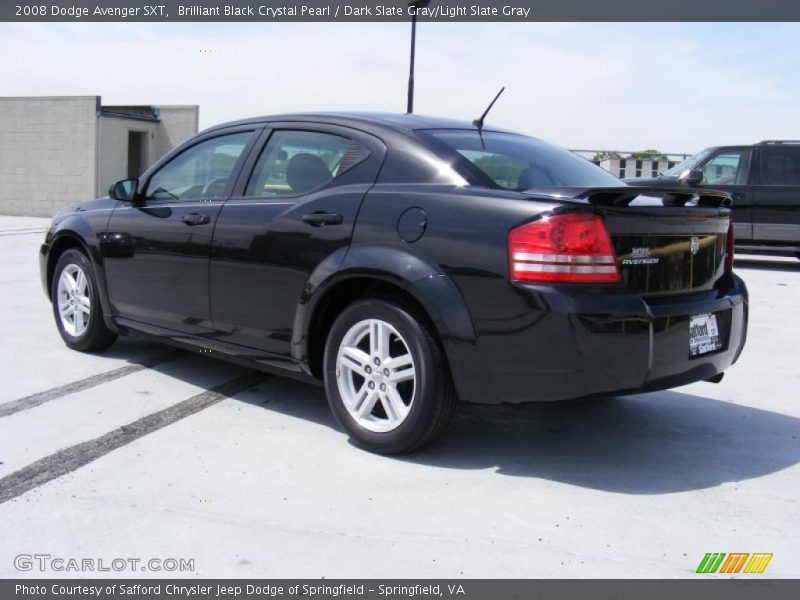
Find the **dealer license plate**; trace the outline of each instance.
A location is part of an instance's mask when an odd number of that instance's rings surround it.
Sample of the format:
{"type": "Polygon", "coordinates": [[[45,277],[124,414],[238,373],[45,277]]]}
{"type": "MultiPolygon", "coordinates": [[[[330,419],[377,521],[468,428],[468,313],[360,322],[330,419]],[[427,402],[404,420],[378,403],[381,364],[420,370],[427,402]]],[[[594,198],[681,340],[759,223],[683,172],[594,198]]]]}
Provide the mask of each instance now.
{"type": "Polygon", "coordinates": [[[709,313],[691,316],[689,328],[689,353],[690,357],[698,356],[722,349],[722,336],[718,325],[717,316],[709,313]]]}

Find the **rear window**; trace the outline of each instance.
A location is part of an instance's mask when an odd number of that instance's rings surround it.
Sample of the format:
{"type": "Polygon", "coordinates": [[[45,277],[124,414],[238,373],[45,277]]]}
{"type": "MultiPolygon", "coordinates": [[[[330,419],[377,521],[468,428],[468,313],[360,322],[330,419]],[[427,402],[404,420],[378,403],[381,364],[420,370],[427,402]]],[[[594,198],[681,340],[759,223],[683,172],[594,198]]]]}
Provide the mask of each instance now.
{"type": "Polygon", "coordinates": [[[418,132],[443,158],[460,161],[472,172],[495,186],[512,190],[523,190],[535,188],[570,187],[607,187],[624,185],[620,180],[591,162],[569,151],[536,139],[517,134],[496,132],[483,132],[482,139],[477,130],[424,130],[418,132]]]}

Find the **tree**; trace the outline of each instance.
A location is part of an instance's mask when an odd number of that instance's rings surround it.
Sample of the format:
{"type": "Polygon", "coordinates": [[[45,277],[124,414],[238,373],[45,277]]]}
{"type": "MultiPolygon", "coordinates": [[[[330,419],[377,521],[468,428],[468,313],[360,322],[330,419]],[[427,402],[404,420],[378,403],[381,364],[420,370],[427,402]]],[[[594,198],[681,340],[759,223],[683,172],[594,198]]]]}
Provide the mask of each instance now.
{"type": "Polygon", "coordinates": [[[592,159],[592,162],[596,162],[598,163],[604,160],[618,160],[623,157],[617,152],[613,151],[598,151],[592,159]]]}
{"type": "Polygon", "coordinates": [[[658,150],[654,149],[648,149],[639,152],[635,152],[630,155],[629,159],[636,160],[667,161],[667,156],[658,150]]]}
{"type": "Polygon", "coordinates": [[[474,162],[474,165],[480,169],[498,184],[505,187],[514,188],[517,186],[519,175],[526,166],[523,162],[499,155],[487,155],[479,156],[474,162]]]}

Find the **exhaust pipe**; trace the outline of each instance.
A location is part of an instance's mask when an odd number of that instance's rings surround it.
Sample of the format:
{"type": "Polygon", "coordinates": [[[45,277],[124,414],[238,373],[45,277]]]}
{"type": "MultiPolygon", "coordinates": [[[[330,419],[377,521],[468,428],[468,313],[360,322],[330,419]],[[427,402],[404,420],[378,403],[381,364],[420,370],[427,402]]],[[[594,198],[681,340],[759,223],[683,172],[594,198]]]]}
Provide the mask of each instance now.
{"type": "Polygon", "coordinates": [[[724,372],[722,372],[710,378],[704,380],[704,381],[713,383],[717,383],[721,382],[724,376],[724,372]]]}

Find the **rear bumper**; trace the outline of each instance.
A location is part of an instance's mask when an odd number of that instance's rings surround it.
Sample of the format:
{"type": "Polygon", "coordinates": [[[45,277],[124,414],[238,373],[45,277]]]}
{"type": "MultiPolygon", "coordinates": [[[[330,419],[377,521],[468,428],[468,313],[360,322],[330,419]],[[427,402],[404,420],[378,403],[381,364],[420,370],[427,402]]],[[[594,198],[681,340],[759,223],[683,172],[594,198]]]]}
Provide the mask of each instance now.
{"type": "Polygon", "coordinates": [[[737,276],[727,276],[726,288],[689,297],[649,300],[622,290],[591,290],[567,286],[515,285],[516,292],[527,307],[525,314],[493,332],[480,335],[475,348],[485,366],[483,376],[466,372],[451,364],[459,393],[463,400],[487,403],[555,401],[597,396],[626,394],[670,388],[711,378],[725,370],[737,360],[745,343],[748,317],[748,297],[745,283],[737,276]],[[715,312],[723,332],[723,349],[694,359],[689,357],[689,322],[691,315],[715,312]]]}

